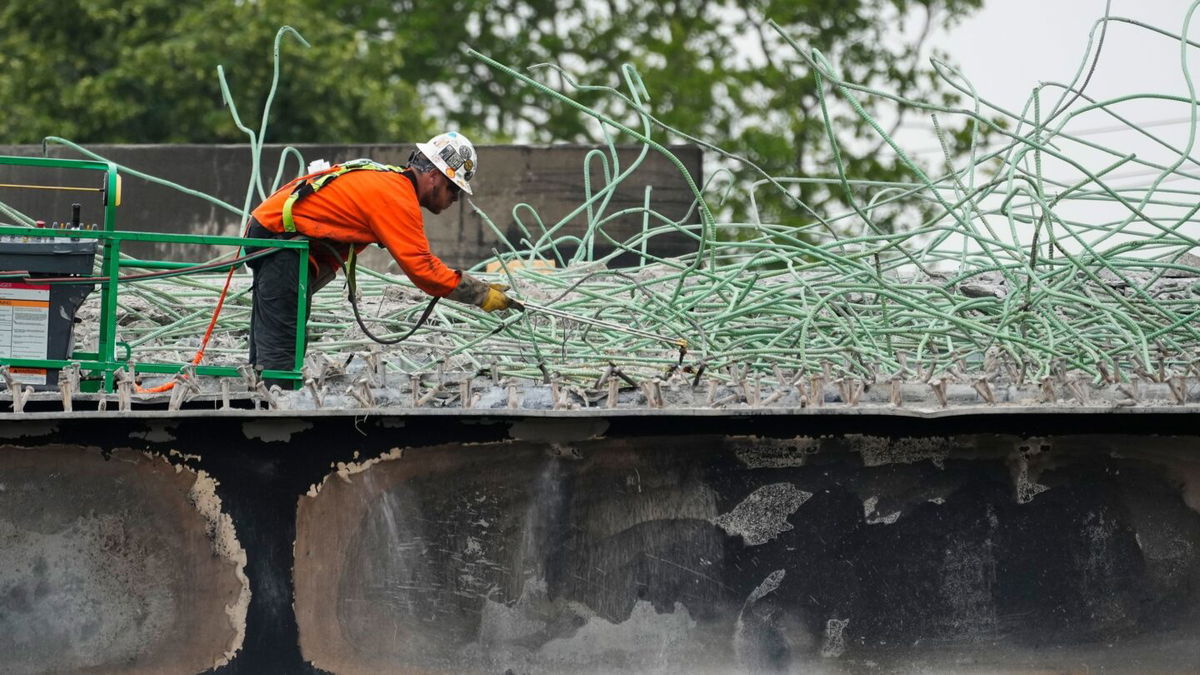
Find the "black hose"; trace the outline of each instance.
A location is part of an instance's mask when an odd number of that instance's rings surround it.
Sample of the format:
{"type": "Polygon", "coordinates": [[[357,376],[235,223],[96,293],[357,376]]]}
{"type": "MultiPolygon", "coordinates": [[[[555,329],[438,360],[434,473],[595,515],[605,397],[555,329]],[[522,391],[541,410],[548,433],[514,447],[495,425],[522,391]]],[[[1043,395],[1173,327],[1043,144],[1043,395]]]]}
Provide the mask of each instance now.
{"type": "Polygon", "coordinates": [[[378,344],[389,345],[397,344],[406,340],[425,324],[440,298],[434,295],[415,324],[407,333],[397,338],[381,338],[373,334],[367,327],[360,314],[356,296],[356,285],[353,281],[353,273],[337,250],[327,242],[315,239],[310,239],[310,243],[315,243],[322,246],[337,259],[347,280],[348,296],[356,322],[364,334],[370,339],[378,344]]]}
{"type": "MultiPolygon", "coordinates": [[[[264,248],[254,253],[240,256],[227,261],[201,264],[185,268],[151,273],[122,276],[118,277],[117,281],[140,281],[186,275],[198,272],[211,271],[239,265],[274,253],[283,249],[277,248],[264,248]]],[[[15,278],[40,284],[93,285],[110,281],[110,276],[70,277],[31,277],[28,272],[23,271],[18,274],[11,275],[15,278]]],[[[10,275],[0,273],[0,277],[6,277],[10,275]]]]}
{"type": "Polygon", "coordinates": [[[391,339],[378,337],[371,333],[363,321],[360,315],[355,293],[352,291],[348,294],[355,319],[363,333],[370,339],[377,343],[387,345],[397,344],[409,338],[426,322],[440,298],[438,297],[432,297],[416,323],[407,333],[398,338],[391,339]]]}

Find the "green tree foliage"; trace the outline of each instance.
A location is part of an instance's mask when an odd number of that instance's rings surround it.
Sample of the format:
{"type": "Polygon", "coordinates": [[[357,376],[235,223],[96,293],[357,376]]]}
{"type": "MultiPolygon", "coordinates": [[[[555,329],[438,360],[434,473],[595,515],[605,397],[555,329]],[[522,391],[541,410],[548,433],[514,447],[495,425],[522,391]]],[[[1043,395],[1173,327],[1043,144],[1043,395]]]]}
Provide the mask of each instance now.
{"type": "Polygon", "coordinates": [[[394,141],[425,136],[430,130],[412,84],[397,77],[403,66],[403,51],[390,45],[371,44],[362,30],[324,17],[308,0],[180,2],[176,0],[43,0],[0,3],[0,93],[5,119],[0,125],[0,143],[38,143],[45,135],[59,135],[81,143],[245,142],[222,103],[216,65],[222,65],[243,122],[255,129],[272,79],[274,35],[283,24],[293,25],[313,46],[307,49],[290,38],[282,42],[281,83],[272,110],[267,139],[277,142],[394,141]]]}
{"type": "MultiPolygon", "coordinates": [[[[554,63],[582,85],[603,85],[625,89],[619,66],[628,62],[637,68],[651,96],[648,108],[667,125],[747,158],[775,176],[836,176],[831,145],[822,122],[816,75],[803,57],[766,23],[770,18],[803,49],[819,48],[851,82],[943,104],[957,99],[932,73],[926,39],[933,28],[952,24],[980,6],[982,0],[588,0],[455,0],[432,7],[416,0],[335,0],[325,5],[342,20],[404,44],[406,57],[401,77],[418,85],[431,115],[488,139],[601,142],[599,127],[589,118],[462,54],[468,46],[520,71],[540,63],[554,63]]],[[[864,120],[834,95],[829,95],[830,112],[849,176],[884,181],[913,178],[864,120]]],[[[552,70],[533,70],[537,78],[639,129],[635,116],[604,92],[573,89],[552,70]]],[[[910,110],[879,97],[862,96],[864,107],[892,130],[916,117],[910,110]]],[[[845,205],[840,187],[796,186],[793,193],[816,207],[845,205]]],[[[770,217],[808,219],[780,200],[765,194],[770,217]]],[[[879,216],[878,225],[890,229],[897,210],[879,216]]],[[[953,143],[955,120],[942,120],[953,143]]],[[[739,170],[739,177],[750,178],[754,172],[739,170]]]]}
{"type": "MultiPolygon", "coordinates": [[[[661,122],[747,158],[775,176],[832,176],[836,173],[820,110],[816,74],[802,56],[766,24],[770,18],[804,49],[819,48],[850,81],[920,99],[949,103],[956,98],[931,72],[925,40],[932,28],[953,23],[980,6],[982,0],[449,0],[215,0],[201,4],[168,0],[45,0],[0,4],[0,96],[8,118],[0,128],[0,142],[35,142],[49,133],[84,142],[204,142],[245,140],[221,105],[215,66],[223,63],[244,121],[254,128],[271,79],[271,42],[280,25],[292,25],[314,45],[310,50],[285,39],[281,84],[272,113],[269,140],[284,142],[358,142],[418,139],[442,126],[456,127],[484,142],[603,141],[595,121],[464,54],[467,46],[521,70],[546,62],[562,68],[529,71],[548,84],[637,128],[637,117],[611,93],[573,88],[567,80],[624,89],[621,64],[635,65],[651,96],[648,107],[661,122]]],[[[884,181],[913,178],[868,125],[833,94],[830,111],[849,176],[884,181]]],[[[846,200],[841,188],[808,184],[791,189],[816,209],[842,209],[846,200]]],[[[882,97],[863,95],[864,107],[892,129],[916,116],[882,97]]],[[[807,220],[778,195],[762,194],[767,218],[807,220]]],[[[953,120],[943,120],[949,142],[961,146],[964,136],[953,120]]],[[[877,225],[894,228],[895,211],[876,213],[877,225]]],[[[738,178],[751,179],[755,173],[741,169],[738,178]]],[[[658,141],[681,141],[659,132],[658,141]]]]}

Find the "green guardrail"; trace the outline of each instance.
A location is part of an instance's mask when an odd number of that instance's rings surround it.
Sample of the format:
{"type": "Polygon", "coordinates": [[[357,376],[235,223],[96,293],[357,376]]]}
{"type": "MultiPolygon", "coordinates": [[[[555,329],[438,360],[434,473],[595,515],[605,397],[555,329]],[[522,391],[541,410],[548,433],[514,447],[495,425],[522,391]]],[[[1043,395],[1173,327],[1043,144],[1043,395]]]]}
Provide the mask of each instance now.
{"type": "MultiPolygon", "coordinates": [[[[306,316],[308,297],[308,241],[303,239],[255,239],[238,237],[121,231],[116,229],[116,210],[120,203],[121,179],[115,164],[102,161],[28,157],[0,156],[0,165],[96,171],[105,172],[103,184],[99,190],[104,207],[103,230],[43,229],[29,227],[0,225],[0,236],[88,239],[98,240],[103,248],[100,277],[82,277],[69,283],[80,283],[92,279],[102,288],[98,352],[73,352],[68,359],[19,359],[0,356],[0,365],[44,369],[60,369],[77,365],[85,376],[98,380],[98,386],[111,393],[114,389],[116,372],[128,367],[133,358],[132,349],[117,340],[117,301],[122,285],[138,281],[119,277],[120,270],[127,267],[163,270],[176,270],[183,276],[193,267],[198,272],[224,271],[242,264],[238,262],[217,265],[171,261],[121,259],[121,242],[132,241],[219,246],[250,246],[300,250],[297,317],[306,316]],[[118,346],[124,347],[124,354],[117,355],[118,346]]],[[[305,346],[305,322],[297,321],[293,370],[265,370],[262,377],[300,382],[305,346]]],[[[137,372],[164,374],[177,374],[189,365],[137,361],[137,372]]],[[[196,365],[193,371],[199,375],[223,377],[241,377],[236,367],[196,365]]],[[[27,278],[30,283],[42,283],[36,278],[27,278]]]]}

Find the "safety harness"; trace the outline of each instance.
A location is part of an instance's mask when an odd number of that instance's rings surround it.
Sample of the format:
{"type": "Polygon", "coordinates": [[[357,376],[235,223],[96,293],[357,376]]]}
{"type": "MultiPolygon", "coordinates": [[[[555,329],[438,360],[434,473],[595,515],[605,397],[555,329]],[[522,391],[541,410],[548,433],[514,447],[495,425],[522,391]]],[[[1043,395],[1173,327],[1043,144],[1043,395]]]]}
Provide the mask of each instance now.
{"type": "MultiPolygon", "coordinates": [[[[296,184],[284,203],[282,211],[282,223],[285,231],[291,233],[297,232],[293,215],[293,209],[296,202],[314,193],[338,177],[352,171],[364,170],[402,173],[405,168],[392,165],[383,164],[367,158],[361,158],[339,164],[319,175],[301,180],[296,184]]],[[[355,287],[356,251],[354,245],[350,245],[348,255],[345,262],[348,284],[353,295],[355,287]]]]}
{"type": "Polygon", "coordinates": [[[379,163],[369,159],[364,158],[341,163],[322,173],[299,181],[295,186],[284,203],[282,213],[282,219],[284,230],[288,232],[297,232],[292,212],[294,206],[297,201],[314,193],[338,177],[352,171],[365,170],[401,173],[406,169],[401,167],[379,163]]]}
{"type": "MultiPolygon", "coordinates": [[[[341,163],[320,174],[298,181],[285,201],[282,210],[282,222],[284,230],[289,233],[297,233],[292,211],[296,202],[314,193],[338,177],[352,171],[367,170],[397,173],[401,173],[406,169],[397,166],[384,164],[364,158],[341,163]]],[[[357,253],[354,245],[350,243],[348,254],[342,265],[346,278],[349,297],[354,314],[361,330],[373,341],[383,344],[395,344],[408,338],[427,321],[439,298],[433,297],[417,322],[408,333],[396,339],[385,339],[375,336],[368,330],[360,316],[356,296],[356,261],[357,253]]],[[[339,260],[341,256],[330,246],[324,242],[316,241],[326,246],[339,260]]]]}

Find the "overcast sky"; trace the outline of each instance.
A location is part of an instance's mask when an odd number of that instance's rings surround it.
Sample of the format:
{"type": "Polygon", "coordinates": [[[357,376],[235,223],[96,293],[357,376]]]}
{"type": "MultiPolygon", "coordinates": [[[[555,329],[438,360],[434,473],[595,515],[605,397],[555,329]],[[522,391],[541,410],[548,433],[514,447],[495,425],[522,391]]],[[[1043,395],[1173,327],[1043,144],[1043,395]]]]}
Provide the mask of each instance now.
{"type": "MultiPolygon", "coordinates": [[[[982,96],[1019,113],[1038,81],[1070,82],[1086,56],[1089,35],[1105,8],[1105,0],[987,0],[984,9],[963,24],[935,35],[934,44],[948,51],[982,96]]],[[[1179,42],[1126,23],[1110,23],[1097,69],[1085,93],[1103,99],[1148,92],[1187,95],[1181,64],[1179,42]]],[[[1111,0],[1111,15],[1130,18],[1180,34],[1191,0],[1111,0]]],[[[1189,124],[1179,122],[1190,115],[1187,105],[1165,102],[1132,102],[1119,105],[1120,112],[1137,123],[1173,123],[1154,127],[1155,131],[1181,143],[1186,141],[1189,124]]],[[[1115,122],[1101,113],[1092,113],[1072,125],[1072,129],[1111,127],[1115,122]]],[[[1192,76],[1200,87],[1200,50],[1191,49],[1192,76]]],[[[1132,141],[1133,133],[1101,134],[1105,143],[1132,141]]],[[[1198,10],[1189,32],[1194,40],[1200,41],[1200,14],[1198,10]]],[[[1043,99],[1043,110],[1058,97],[1057,89],[1052,96],[1043,99]]]]}
{"type": "MultiPolygon", "coordinates": [[[[1106,9],[1104,0],[986,0],[984,9],[962,24],[935,37],[935,44],[950,51],[971,79],[998,99],[1021,104],[1038,80],[1070,81],[1084,56],[1090,30],[1106,9]]],[[[1097,75],[1089,86],[1105,92],[1127,91],[1140,85],[1182,87],[1178,43],[1128,24],[1110,23],[1097,75]]],[[[1181,32],[1189,0],[1111,0],[1111,15],[1135,19],[1177,33],[1181,32]]],[[[1200,21],[1193,21],[1192,36],[1200,39],[1200,21]]]]}
{"type": "MultiPolygon", "coordinates": [[[[933,44],[945,50],[975,86],[980,96],[1019,114],[1038,82],[1071,82],[1087,55],[1089,34],[1106,9],[1104,0],[985,0],[985,8],[960,26],[934,34],[933,44]]],[[[1127,23],[1110,22],[1095,74],[1084,91],[1088,96],[1103,100],[1148,93],[1188,96],[1179,41],[1127,23]]],[[[1065,129],[1091,141],[1167,165],[1181,156],[1140,136],[1103,112],[1095,110],[1073,119],[1065,129]]],[[[1177,102],[1142,100],[1116,103],[1112,109],[1178,148],[1186,148],[1189,139],[1191,105],[1177,102]]],[[[1183,32],[1184,20],[1194,0],[1111,0],[1111,15],[1133,19],[1178,34],[1183,32]]],[[[1061,203],[1055,211],[1089,223],[1106,223],[1129,216],[1129,210],[1116,204],[1092,202],[1061,203]]],[[[1145,187],[1158,176],[1155,170],[1128,164],[1105,177],[1110,186],[1122,188],[1145,187]]],[[[1112,163],[1115,158],[1067,141],[1059,145],[1064,152],[1096,172],[1112,163]]],[[[1200,190],[1200,181],[1171,175],[1159,188],[1184,191],[1178,202],[1195,203],[1200,190]]],[[[1065,164],[1046,163],[1045,175],[1074,183],[1082,175],[1065,164]]],[[[921,120],[914,120],[914,128],[906,131],[905,148],[929,149],[928,131],[922,140],[921,120]]],[[[1186,212],[1186,206],[1172,207],[1151,204],[1145,211],[1165,222],[1186,212]]],[[[1194,84],[1200,90],[1200,49],[1189,48],[1188,64],[1194,84]]],[[[1061,89],[1048,89],[1042,99],[1043,116],[1058,99],[1061,89]]],[[[1200,42],[1200,11],[1196,12],[1188,32],[1191,39],[1200,42]]],[[[1192,222],[1177,226],[1194,237],[1200,237],[1200,224],[1192,222]]],[[[1186,162],[1181,169],[1200,174],[1197,162],[1186,162]]],[[[1191,157],[1200,156],[1200,149],[1193,147],[1191,157]]],[[[934,160],[937,150],[922,159],[934,160]]]]}

